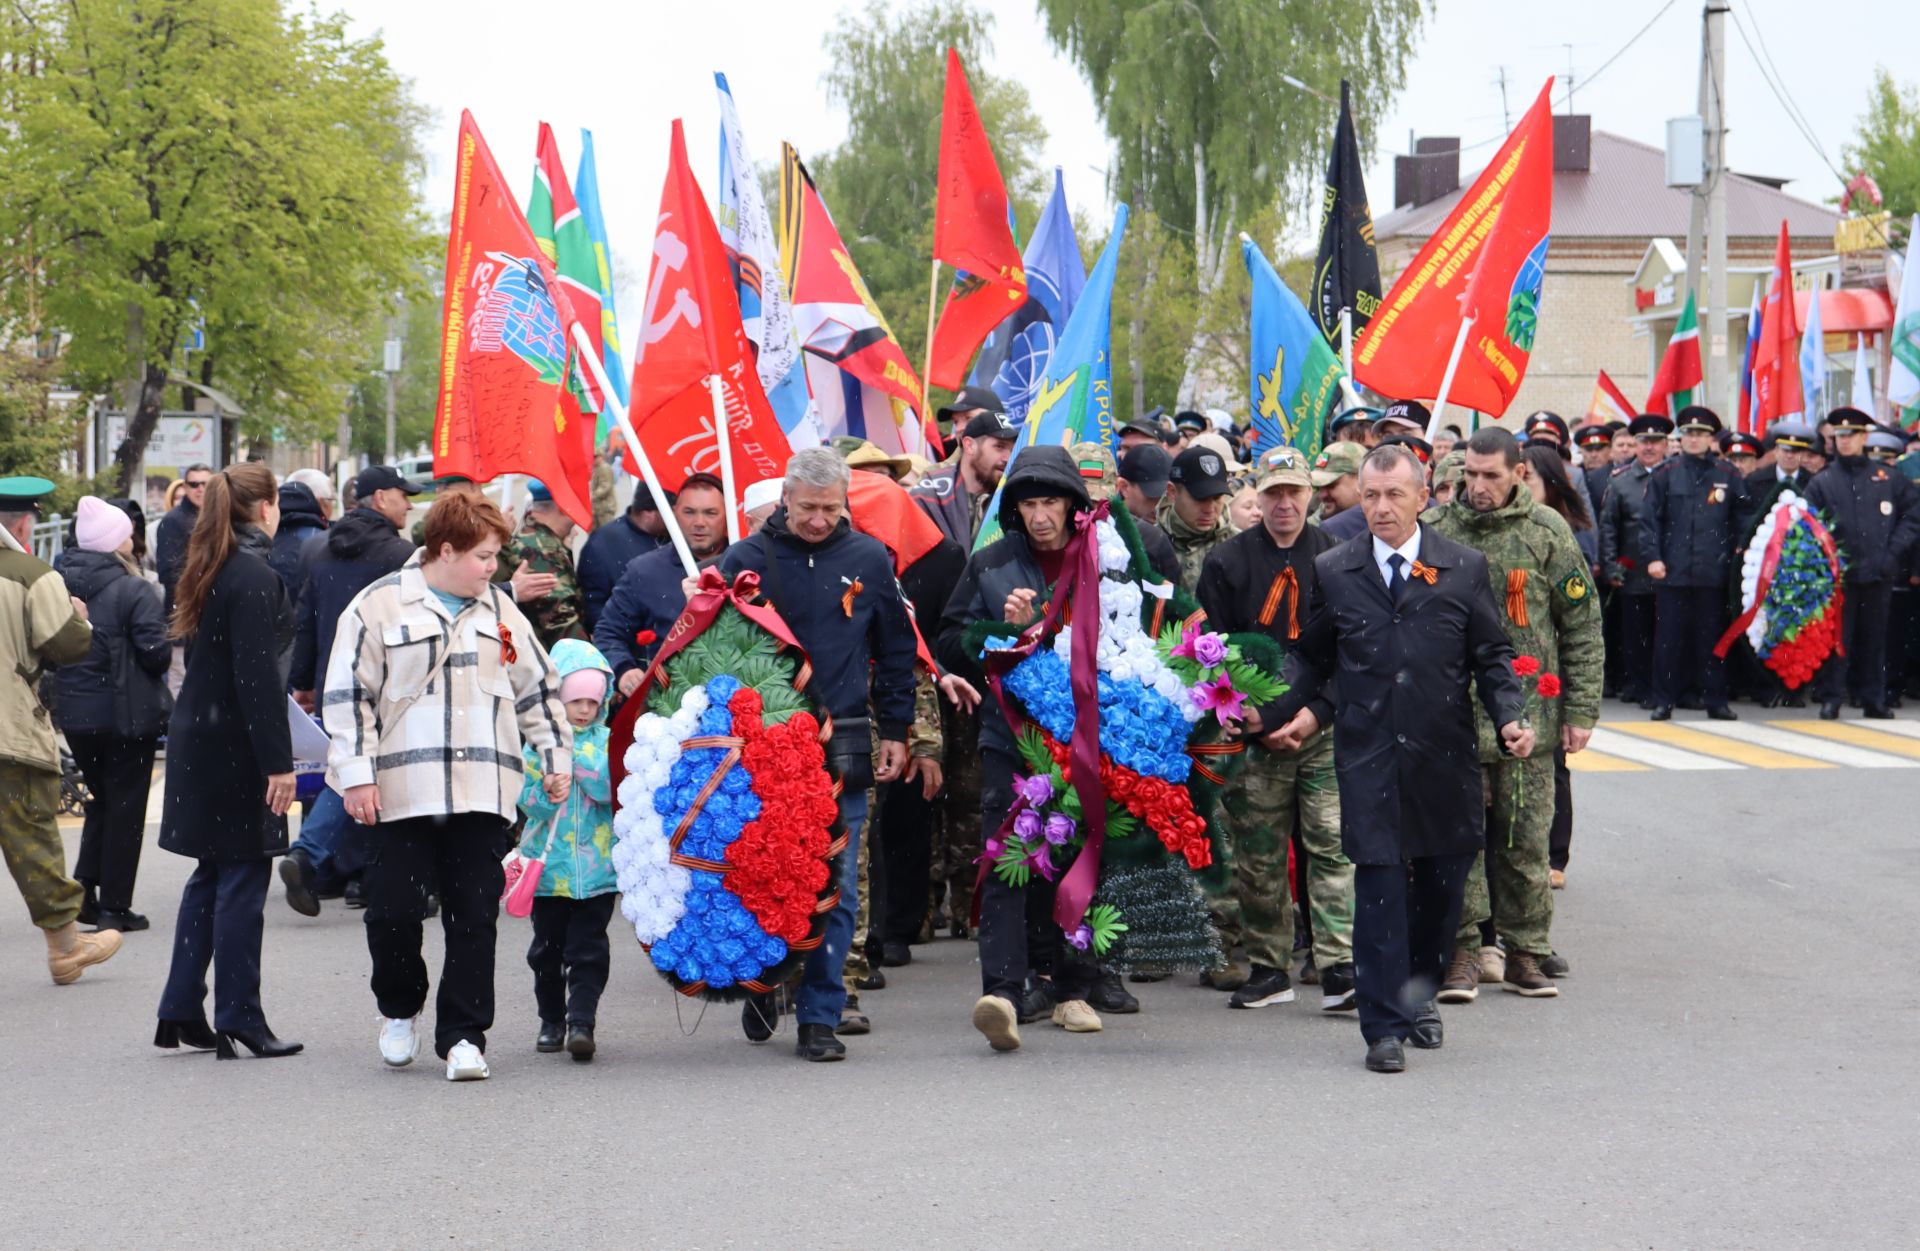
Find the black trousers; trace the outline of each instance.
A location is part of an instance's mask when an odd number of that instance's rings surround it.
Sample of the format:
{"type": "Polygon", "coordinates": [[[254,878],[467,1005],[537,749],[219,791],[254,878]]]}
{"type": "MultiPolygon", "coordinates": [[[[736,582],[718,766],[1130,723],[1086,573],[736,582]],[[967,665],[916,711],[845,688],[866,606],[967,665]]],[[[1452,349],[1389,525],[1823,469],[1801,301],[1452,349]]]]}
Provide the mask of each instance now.
{"type": "Polygon", "coordinates": [[[1653,666],[1656,613],[1656,596],[1652,594],[1628,594],[1623,591],[1615,593],[1619,607],[1619,646],[1621,653],[1620,696],[1635,702],[1649,698],[1653,691],[1653,666]]]}
{"type": "Polygon", "coordinates": [[[534,974],[534,991],[541,1021],[593,1027],[610,971],[610,947],[608,929],[618,895],[610,893],[579,900],[556,896],[536,896],[531,911],[533,938],[526,958],[534,974]]]}
{"type": "Polygon", "coordinates": [[[1823,703],[1844,702],[1850,693],[1857,694],[1864,707],[1886,706],[1886,664],[1887,636],[1892,596],[1890,582],[1860,583],[1848,577],[1843,583],[1842,630],[1844,653],[1831,656],[1815,677],[1814,690],[1823,703]]]}
{"type": "Polygon", "coordinates": [[[1887,690],[1890,697],[1904,697],[1912,691],[1916,677],[1920,677],[1920,646],[1916,646],[1915,631],[1920,622],[1920,592],[1902,582],[1891,588],[1887,650],[1887,690]]]}
{"type": "Polygon", "coordinates": [[[1411,1034],[1416,1011],[1436,994],[1453,951],[1466,877],[1475,855],[1471,853],[1417,859],[1398,865],[1356,865],[1353,943],[1359,1021],[1367,1044],[1389,1036],[1404,1040],[1411,1034]]]}
{"type": "Polygon", "coordinates": [[[67,732],[66,738],[91,794],[86,810],[75,875],[83,884],[97,887],[103,910],[130,911],[143,841],[157,738],[126,738],[114,733],[67,732]]]}
{"type": "Polygon", "coordinates": [[[157,1014],[161,1019],[188,1022],[204,1019],[209,964],[215,972],[215,1028],[222,1031],[256,1031],[266,1026],[260,998],[261,955],[264,926],[264,907],[271,875],[270,858],[241,861],[200,860],[184,887],[175,931],[171,965],[157,1014]]]}
{"type": "MultiPolygon", "coordinates": [[[[1005,997],[1018,1008],[1028,972],[1051,973],[1060,1000],[1085,999],[1091,990],[1099,969],[1068,947],[1051,917],[1054,900],[1054,884],[1036,875],[1024,889],[1010,886],[989,870],[979,892],[979,952],[984,993],[1005,997]]],[[[982,753],[982,840],[998,831],[1012,803],[1013,760],[991,749],[982,753]]]]}
{"type": "Polygon", "coordinates": [[[1556,748],[1554,753],[1555,773],[1555,797],[1553,822],[1550,832],[1550,868],[1564,871],[1569,861],[1574,814],[1570,772],[1565,752],[1556,748]]]}
{"type": "Polygon", "coordinates": [[[372,963],[371,985],[383,1017],[412,1018],[423,1009],[430,981],[421,950],[428,894],[439,895],[444,953],[435,1014],[435,1051],[443,1059],[454,1044],[464,1039],[483,1050],[494,1015],[494,973],[497,917],[504,880],[501,864],[509,823],[486,812],[382,822],[371,831],[372,853],[364,876],[366,932],[372,963]]]}
{"type": "Polygon", "coordinates": [[[1601,595],[1604,668],[1603,666],[1603,692],[1609,695],[1618,695],[1622,690],[1622,679],[1625,668],[1620,634],[1622,592],[1618,589],[1602,584],[1601,595]]]}
{"type": "Polygon", "coordinates": [[[1658,706],[1672,707],[1686,690],[1698,688],[1704,706],[1710,709],[1728,706],[1725,665],[1712,651],[1726,625],[1726,593],[1719,587],[1662,588],[1657,591],[1653,698],[1658,706]]]}
{"type": "Polygon", "coordinates": [[[884,848],[884,908],[873,909],[882,941],[909,945],[916,940],[928,910],[928,884],[931,869],[933,824],[937,820],[939,799],[923,800],[920,781],[887,783],[880,787],[880,814],[873,849],[884,848]]]}

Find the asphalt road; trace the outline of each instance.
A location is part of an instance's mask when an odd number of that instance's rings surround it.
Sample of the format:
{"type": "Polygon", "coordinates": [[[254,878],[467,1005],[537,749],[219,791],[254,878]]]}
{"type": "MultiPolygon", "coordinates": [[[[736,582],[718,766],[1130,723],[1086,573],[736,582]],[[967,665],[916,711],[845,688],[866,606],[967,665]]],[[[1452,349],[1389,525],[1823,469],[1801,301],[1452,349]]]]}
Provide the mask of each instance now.
{"type": "Polygon", "coordinates": [[[1487,988],[1477,1003],[1446,1009],[1446,1049],[1411,1053],[1404,1076],[1369,1075],[1353,1018],[1319,1014],[1312,988],[1288,1006],[1239,1013],[1186,978],[1139,988],[1145,1009],[1087,1037],[1029,1025],[1023,1051],[995,1056],[967,1023],[978,979],[970,945],[941,940],[863,1001],[876,1023],[841,1065],[808,1065],[792,1057],[790,1028],[762,1048],[743,1042],[734,1011],[677,1001],[619,933],[594,1064],[535,1054],[526,922],[503,920],[490,1082],[450,1085],[436,1064],[383,1068],[359,916],[332,904],[314,921],[269,901],[264,986],[269,1020],[308,1049],[292,1060],[226,1062],[149,1046],[185,862],[149,846],[137,903],[156,924],[72,988],[49,984],[41,939],[14,902],[0,944],[0,1247],[980,1247],[1017,1244],[1063,1248],[1340,1246],[1737,1248],[1913,1245],[1920,1008],[1911,954],[1919,864],[1909,770],[1582,773],[1570,887],[1557,897],[1556,944],[1574,963],[1559,1000],[1530,1002],[1487,988]]]}

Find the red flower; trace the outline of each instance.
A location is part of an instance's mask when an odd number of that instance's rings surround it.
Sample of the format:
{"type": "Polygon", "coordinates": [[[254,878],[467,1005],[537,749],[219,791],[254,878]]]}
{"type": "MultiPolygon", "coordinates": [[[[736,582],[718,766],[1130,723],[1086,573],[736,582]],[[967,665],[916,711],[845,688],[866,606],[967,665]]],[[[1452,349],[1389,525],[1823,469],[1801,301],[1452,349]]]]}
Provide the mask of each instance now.
{"type": "Polygon", "coordinates": [[[1542,698],[1549,699],[1558,697],[1562,691],[1562,684],[1557,675],[1550,673],[1543,673],[1538,678],[1537,689],[1542,698]]]}
{"type": "Polygon", "coordinates": [[[727,850],[725,883],[767,932],[791,944],[805,940],[813,928],[817,896],[829,884],[826,854],[837,812],[812,716],[799,714],[768,730],[760,721],[761,701],[757,693],[743,688],[730,701],[735,735],[745,740],[741,755],[762,805],[760,818],[748,823],[727,850]]]}
{"type": "Polygon", "coordinates": [[[1514,660],[1513,667],[1517,677],[1530,677],[1540,672],[1541,664],[1538,658],[1528,655],[1520,655],[1514,660]]]}
{"type": "Polygon", "coordinates": [[[657,635],[655,631],[648,629],[644,629],[637,632],[635,636],[635,641],[637,645],[643,648],[650,646],[657,641],[657,635]]]}

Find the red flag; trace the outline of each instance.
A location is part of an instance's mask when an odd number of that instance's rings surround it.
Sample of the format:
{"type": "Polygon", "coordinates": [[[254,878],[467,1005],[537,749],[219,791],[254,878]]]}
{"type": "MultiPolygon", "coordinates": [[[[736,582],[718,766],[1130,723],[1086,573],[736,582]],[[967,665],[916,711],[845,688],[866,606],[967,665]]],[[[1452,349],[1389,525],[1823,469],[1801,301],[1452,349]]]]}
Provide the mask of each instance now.
{"type": "Polygon", "coordinates": [[[1764,301],[1760,333],[1752,364],[1752,433],[1763,437],[1773,420],[1803,411],[1804,406],[1796,346],[1799,333],[1792,294],[1792,273],[1787,224],[1783,219],[1778,240],[1776,258],[1764,301]]]}
{"type": "Polygon", "coordinates": [[[1629,421],[1636,415],[1626,398],[1604,370],[1600,370],[1586,416],[1588,420],[1602,423],[1613,420],[1629,421]]]}
{"type": "Polygon", "coordinates": [[[735,490],[782,474],[791,449],[759,381],[752,349],[744,330],[730,266],[716,226],[687,161],[681,122],[672,123],[670,161],[661,201],[643,322],[636,351],[631,391],[631,422],[664,489],[675,492],[689,474],[721,472],[709,378],[717,372],[724,380],[735,490]]]}
{"type": "Polygon", "coordinates": [[[1386,397],[1436,399],[1464,317],[1474,318],[1447,400],[1498,417],[1506,411],[1522,381],[1536,339],[1549,237],[1552,194],[1552,119],[1549,109],[1550,78],[1516,129],[1397,280],[1354,349],[1354,372],[1359,381],[1386,397]]]}
{"type": "MultiPolygon", "coordinates": [[[[528,207],[528,220],[543,254],[554,268],[597,359],[604,359],[601,300],[591,238],[569,182],[550,126],[542,121],[537,134],[535,183],[528,207]]],[[[602,401],[590,371],[578,370],[572,380],[588,411],[599,412],[602,401]]]]}
{"type": "Polygon", "coordinates": [[[576,316],[469,112],[462,111],[443,303],[442,375],[432,436],[435,474],[461,474],[483,483],[509,471],[531,475],[545,483],[559,506],[580,525],[591,526],[590,488],[595,420],[583,415],[566,382],[578,350],[572,334],[576,316]]]}
{"type": "Polygon", "coordinates": [[[934,333],[930,356],[929,381],[942,388],[957,389],[964,384],[968,363],[988,334],[1024,303],[1028,293],[1022,258],[1010,232],[1007,194],[983,122],[975,106],[957,52],[950,47],[948,55],[932,256],[960,270],[934,333]]]}

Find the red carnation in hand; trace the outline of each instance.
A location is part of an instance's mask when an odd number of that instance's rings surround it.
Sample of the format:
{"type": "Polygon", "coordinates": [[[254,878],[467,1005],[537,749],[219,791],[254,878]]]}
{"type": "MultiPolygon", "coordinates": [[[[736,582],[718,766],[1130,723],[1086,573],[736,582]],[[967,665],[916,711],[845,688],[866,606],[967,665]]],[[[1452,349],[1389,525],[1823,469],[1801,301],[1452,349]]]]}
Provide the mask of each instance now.
{"type": "Polygon", "coordinates": [[[643,648],[650,646],[656,642],[658,636],[653,630],[644,629],[637,632],[635,636],[635,641],[637,645],[643,648]]]}
{"type": "Polygon", "coordinates": [[[1540,674],[1537,685],[1538,691],[1542,698],[1549,699],[1558,697],[1562,691],[1562,684],[1557,675],[1550,673],[1540,674]]]}
{"type": "Polygon", "coordinates": [[[1540,672],[1541,664],[1537,657],[1526,655],[1520,655],[1514,660],[1513,667],[1517,677],[1530,677],[1540,672]]]}

